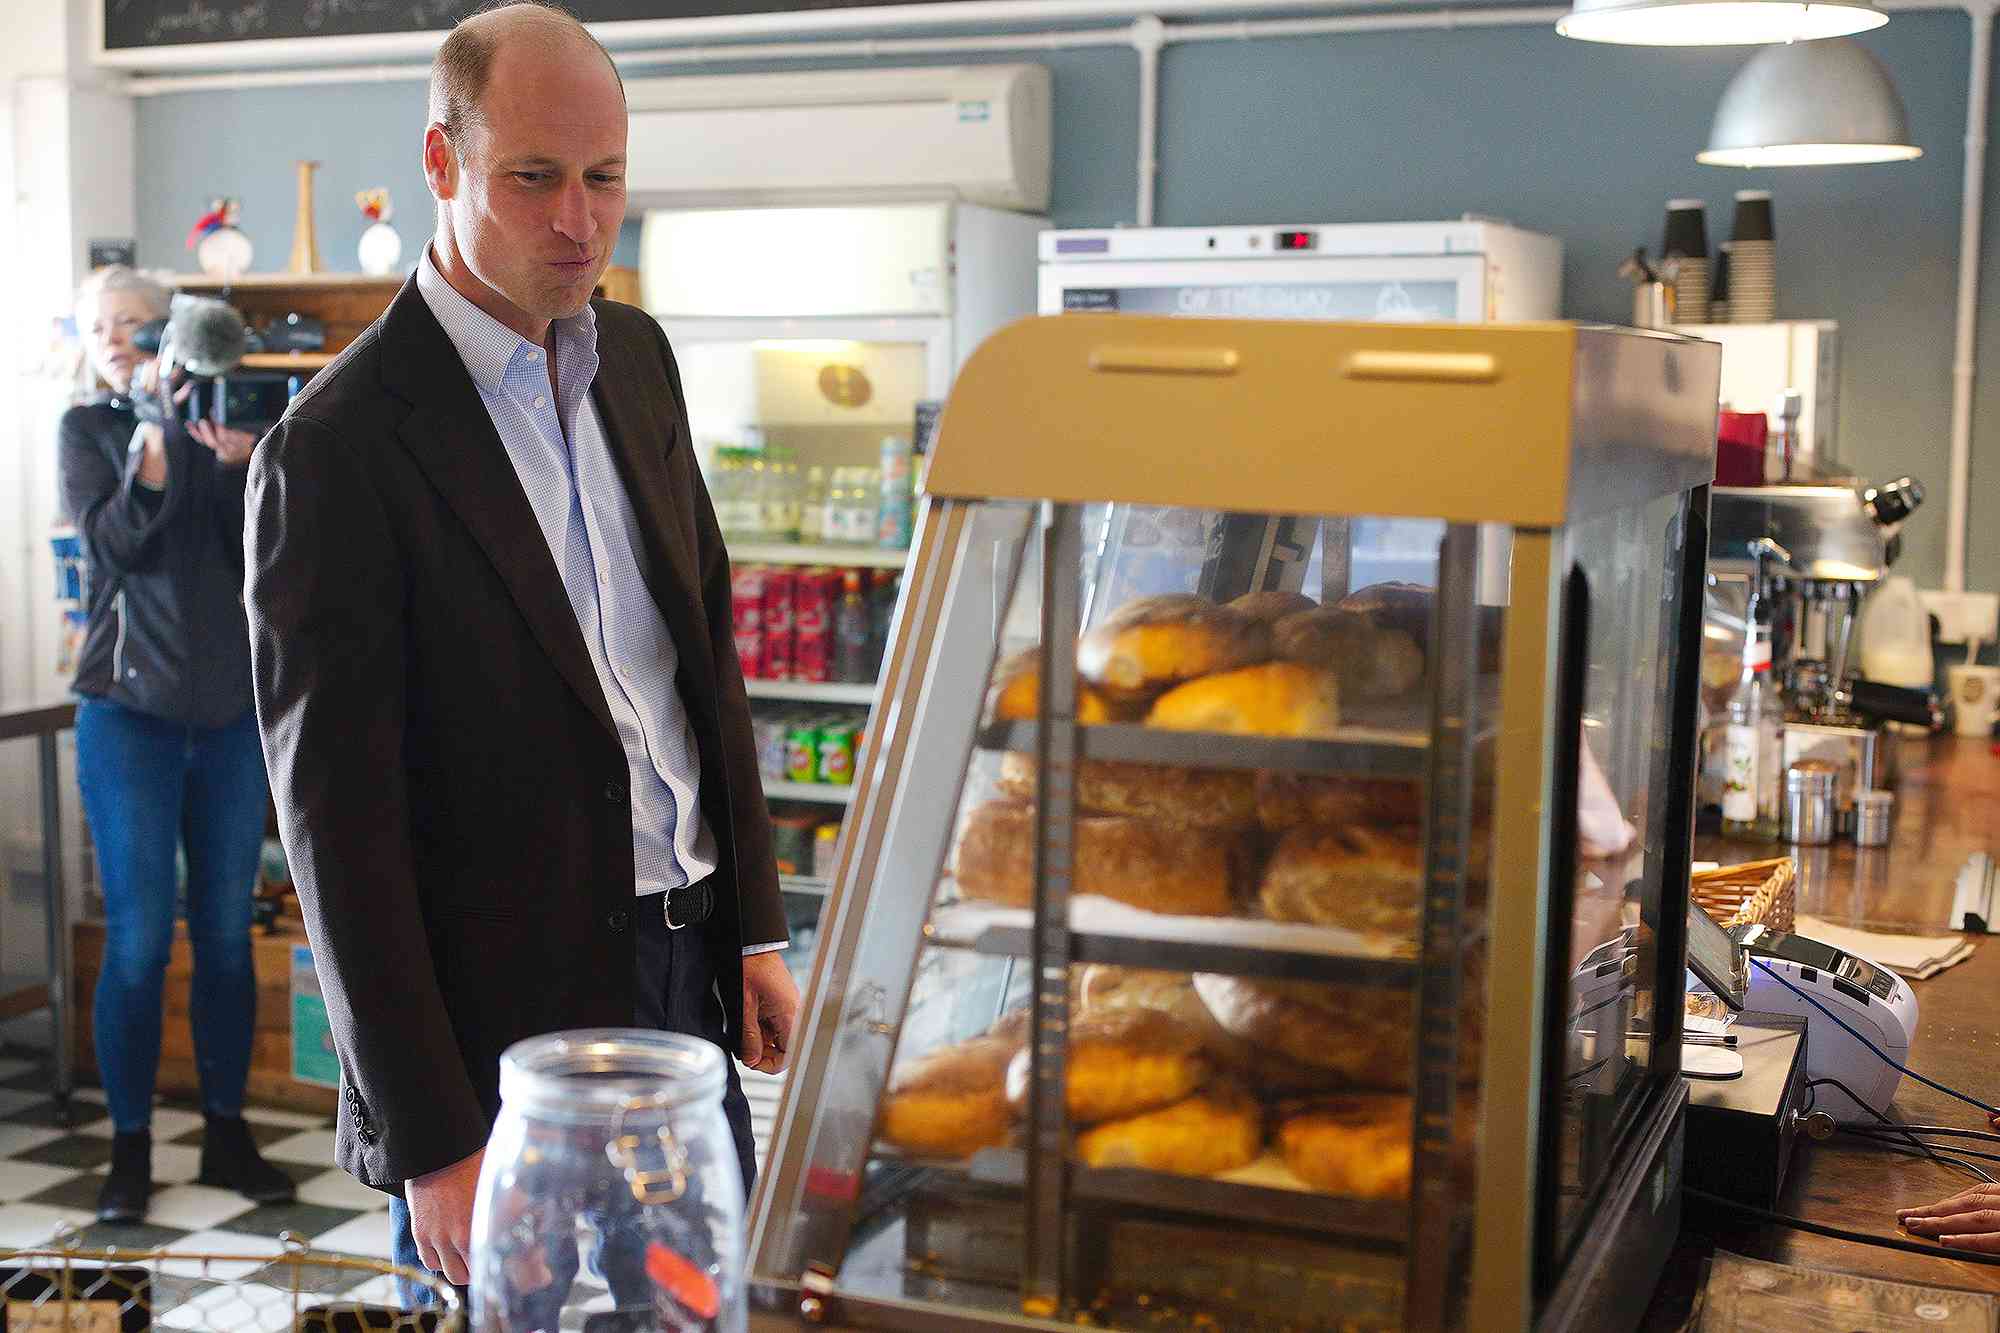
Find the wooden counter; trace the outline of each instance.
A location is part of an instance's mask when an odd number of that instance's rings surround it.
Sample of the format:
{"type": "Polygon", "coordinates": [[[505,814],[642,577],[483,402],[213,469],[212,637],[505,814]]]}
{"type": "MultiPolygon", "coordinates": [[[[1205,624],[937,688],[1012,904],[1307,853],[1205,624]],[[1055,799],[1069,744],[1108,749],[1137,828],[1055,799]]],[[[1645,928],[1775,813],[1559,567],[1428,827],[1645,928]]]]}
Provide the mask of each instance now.
{"type": "MultiPolygon", "coordinates": [[[[2000,761],[1983,742],[1940,738],[1904,742],[1892,843],[1884,849],[1858,849],[1847,843],[1798,850],[1800,876],[1797,910],[1842,925],[1942,934],[1956,875],[1969,854],[2000,848],[2000,761]]],[[[1680,1243],[1645,1325],[1648,1330],[1678,1329],[1689,1310],[1702,1259],[1716,1247],[1759,1258],[1906,1281],[2000,1292],[2000,1269],[1842,1242],[1779,1228],[1745,1227],[1692,1209],[1680,1243]]],[[[1824,1144],[1801,1140],[1780,1210],[1809,1220],[1860,1232],[1911,1239],[1896,1226],[1896,1210],[1935,1201],[1975,1182],[1943,1165],[1858,1147],[1855,1140],[1838,1138],[1824,1144]]],[[[2000,940],[1988,940],[1969,960],[1927,981],[1914,981],[1920,1025],[1909,1056],[1909,1066],[1991,1103],[2000,1095],[2000,940]]],[[[1906,1079],[1899,1087],[1891,1113],[1907,1122],[1987,1128],[1977,1110],[1906,1079]]],[[[1701,837],[1695,856],[1730,863],[1773,855],[1769,844],[1741,844],[1701,837]]]]}

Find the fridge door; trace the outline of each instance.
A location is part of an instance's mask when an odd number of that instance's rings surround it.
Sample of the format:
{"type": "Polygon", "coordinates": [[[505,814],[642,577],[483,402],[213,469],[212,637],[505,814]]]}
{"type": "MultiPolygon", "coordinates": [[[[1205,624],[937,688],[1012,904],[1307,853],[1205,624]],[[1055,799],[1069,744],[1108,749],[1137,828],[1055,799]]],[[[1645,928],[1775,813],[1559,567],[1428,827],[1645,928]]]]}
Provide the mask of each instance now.
{"type": "Polygon", "coordinates": [[[1184,261],[1044,264],[1039,277],[1038,308],[1042,314],[1082,311],[1231,318],[1444,322],[1479,321],[1484,313],[1486,259],[1478,254],[1429,258],[1309,258],[1247,262],[1184,261]]]}
{"type": "Polygon", "coordinates": [[[928,203],[890,206],[660,210],[645,214],[641,242],[642,290],[647,309],[659,318],[949,315],[952,308],[951,204],[928,203]]]}

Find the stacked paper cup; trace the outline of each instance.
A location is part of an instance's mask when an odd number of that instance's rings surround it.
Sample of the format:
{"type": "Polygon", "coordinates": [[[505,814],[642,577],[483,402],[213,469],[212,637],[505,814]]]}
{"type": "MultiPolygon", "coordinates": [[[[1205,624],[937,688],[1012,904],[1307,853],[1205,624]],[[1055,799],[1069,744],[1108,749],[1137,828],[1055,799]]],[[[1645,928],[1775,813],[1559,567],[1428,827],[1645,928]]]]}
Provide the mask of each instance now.
{"type": "Polygon", "coordinates": [[[1662,258],[1675,263],[1675,322],[1684,324],[1705,323],[1710,320],[1710,274],[1705,223],[1704,201],[1695,199],[1674,199],[1667,202],[1664,234],[1661,247],[1662,258]]]}
{"type": "Polygon", "coordinates": [[[1773,209],[1769,191],[1750,190],[1737,192],[1730,250],[1729,311],[1731,323],[1767,323],[1775,318],[1775,269],[1773,209]]]}

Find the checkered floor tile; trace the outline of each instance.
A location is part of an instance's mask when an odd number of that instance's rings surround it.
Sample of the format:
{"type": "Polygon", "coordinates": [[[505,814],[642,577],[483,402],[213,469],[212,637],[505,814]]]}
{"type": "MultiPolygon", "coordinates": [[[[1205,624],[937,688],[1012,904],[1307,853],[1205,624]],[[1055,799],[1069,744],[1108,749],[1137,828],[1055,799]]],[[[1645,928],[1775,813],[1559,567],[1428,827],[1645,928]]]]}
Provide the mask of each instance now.
{"type": "MultiPolygon", "coordinates": [[[[401,1308],[396,1281],[380,1272],[392,1246],[385,1198],[333,1165],[333,1126],[328,1118],[252,1107],[244,1114],[266,1158],[297,1183],[296,1202],[261,1206],[233,1192],[197,1184],[203,1119],[196,1108],[161,1103],[152,1117],[154,1191],[144,1223],[116,1227],[95,1221],[97,1199],[111,1153],[112,1129],[100,1090],[78,1089],[65,1113],[50,1097],[51,1075],[34,1056],[0,1045],[0,1289],[17,1273],[4,1250],[48,1247],[61,1228],[83,1247],[230,1257],[210,1260],[158,1259],[145,1263],[154,1328],[222,1332],[293,1329],[297,1309],[332,1302],[401,1308]],[[301,1264],[283,1257],[286,1236],[316,1253],[340,1257],[342,1264],[301,1264]]],[[[570,1296],[560,1328],[577,1333],[588,1314],[611,1309],[610,1295],[588,1272],[589,1235],[578,1235],[586,1266],[570,1296]]]]}

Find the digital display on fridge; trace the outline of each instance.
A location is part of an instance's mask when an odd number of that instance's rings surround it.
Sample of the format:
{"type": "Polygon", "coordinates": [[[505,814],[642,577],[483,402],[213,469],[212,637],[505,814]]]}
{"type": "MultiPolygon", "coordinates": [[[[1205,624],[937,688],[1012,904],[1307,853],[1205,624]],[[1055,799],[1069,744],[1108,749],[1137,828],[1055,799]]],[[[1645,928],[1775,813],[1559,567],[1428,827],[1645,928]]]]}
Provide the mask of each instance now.
{"type": "Polygon", "coordinates": [[[1228,318],[1438,322],[1458,320],[1459,288],[1455,281],[1353,281],[1332,283],[1242,283],[1066,289],[1063,293],[1063,310],[1228,318]]]}

